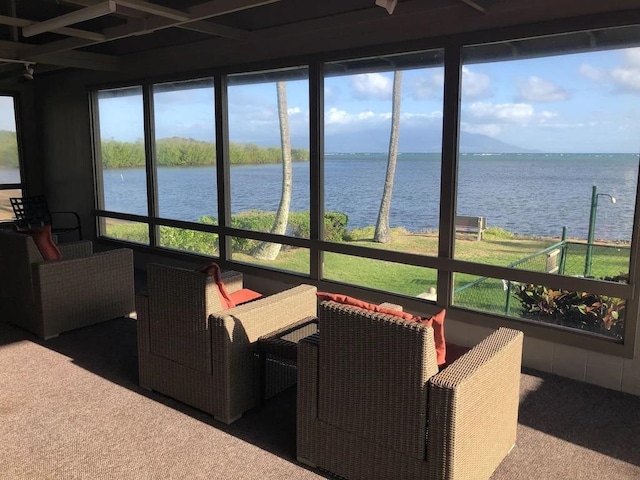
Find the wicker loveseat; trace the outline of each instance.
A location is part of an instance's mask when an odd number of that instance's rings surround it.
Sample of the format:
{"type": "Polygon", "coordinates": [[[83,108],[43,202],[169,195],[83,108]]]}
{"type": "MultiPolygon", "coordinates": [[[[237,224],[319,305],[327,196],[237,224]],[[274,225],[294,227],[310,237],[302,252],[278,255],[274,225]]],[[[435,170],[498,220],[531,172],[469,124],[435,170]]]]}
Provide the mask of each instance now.
{"type": "Polygon", "coordinates": [[[62,259],[45,261],[30,235],[7,230],[0,230],[0,290],[3,318],[7,321],[34,333],[46,340],[63,332],[134,313],[135,306],[133,256],[131,249],[119,249],[93,254],[91,241],[84,241],[59,245],[62,259]]]}
{"type": "MultiPolygon", "coordinates": [[[[228,309],[223,311],[213,277],[195,271],[150,263],[147,270],[149,295],[137,297],[139,368],[139,383],[145,388],[159,392],[211,414],[218,420],[228,424],[239,418],[242,413],[260,404],[260,364],[256,349],[256,342],[259,337],[308,316],[315,316],[317,308],[316,288],[309,285],[302,285],[228,309]]],[[[242,288],[242,273],[226,272],[222,276],[227,289],[231,293],[242,288]]],[[[279,366],[275,364],[269,368],[267,378],[282,384],[282,375],[273,375],[279,366]]],[[[289,372],[288,386],[296,382],[295,370],[283,365],[289,372]]]]}
{"type": "Polygon", "coordinates": [[[299,461],[351,480],[402,479],[440,480],[487,479],[514,445],[516,437],[522,345],[523,335],[519,331],[501,328],[438,373],[432,327],[329,301],[322,301],[318,309],[319,333],[300,341],[298,348],[297,454],[299,461]]]}

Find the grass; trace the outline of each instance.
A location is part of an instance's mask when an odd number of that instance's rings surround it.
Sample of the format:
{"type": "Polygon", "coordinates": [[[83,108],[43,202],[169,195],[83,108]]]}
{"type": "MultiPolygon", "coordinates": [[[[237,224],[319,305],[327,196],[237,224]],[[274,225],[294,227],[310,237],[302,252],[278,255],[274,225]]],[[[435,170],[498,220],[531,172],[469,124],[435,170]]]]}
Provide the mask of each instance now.
{"type": "MultiPolygon", "coordinates": [[[[326,252],[324,256],[324,278],[405,295],[415,296],[436,285],[437,271],[429,268],[326,252]]],[[[543,238],[519,238],[505,230],[493,228],[488,230],[482,242],[469,238],[458,238],[455,245],[455,259],[494,265],[507,266],[557,243],[557,239],[543,238]]],[[[437,256],[438,241],[437,232],[413,234],[401,229],[394,229],[392,242],[384,244],[373,242],[373,227],[349,231],[350,245],[423,255],[437,256]]],[[[232,258],[237,261],[305,274],[309,274],[309,251],[304,248],[288,248],[284,246],[276,261],[259,261],[246,253],[234,252],[232,258]]],[[[162,244],[184,250],[215,255],[215,235],[197,232],[161,227],[162,244]]],[[[629,248],[602,246],[594,246],[592,276],[599,278],[628,272],[629,248]]],[[[143,243],[148,242],[146,224],[110,224],[107,230],[107,236],[143,243]]],[[[566,258],[565,275],[580,275],[584,273],[586,245],[570,244],[566,258]]],[[[545,256],[540,257],[517,267],[528,270],[545,271],[545,256]]],[[[474,281],[479,277],[457,273],[455,279],[457,288],[474,281]]],[[[480,297],[495,296],[497,289],[502,290],[502,282],[497,280],[487,294],[480,297]]],[[[459,296],[459,302],[470,296],[468,292],[459,296]]],[[[483,288],[477,289],[477,295],[490,284],[486,282],[483,288]]]]}

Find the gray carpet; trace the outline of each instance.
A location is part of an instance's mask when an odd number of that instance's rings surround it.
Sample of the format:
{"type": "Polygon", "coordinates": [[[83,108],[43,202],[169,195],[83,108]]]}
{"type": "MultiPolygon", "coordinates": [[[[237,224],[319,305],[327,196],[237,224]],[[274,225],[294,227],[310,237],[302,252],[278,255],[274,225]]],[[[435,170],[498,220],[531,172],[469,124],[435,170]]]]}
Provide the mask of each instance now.
{"type": "MultiPolygon", "coordinates": [[[[19,329],[0,323],[0,479],[236,479],[283,479],[328,478],[324,473],[307,469],[295,461],[295,389],[291,389],[268,401],[264,408],[249,412],[232,426],[224,426],[203,413],[160,395],[140,389],[137,384],[136,335],[134,319],[118,319],[65,334],[43,343],[19,329]]],[[[522,392],[517,446],[493,475],[492,480],[537,479],[640,479],[640,398],[534,371],[526,370],[522,376],[522,392]]]]}

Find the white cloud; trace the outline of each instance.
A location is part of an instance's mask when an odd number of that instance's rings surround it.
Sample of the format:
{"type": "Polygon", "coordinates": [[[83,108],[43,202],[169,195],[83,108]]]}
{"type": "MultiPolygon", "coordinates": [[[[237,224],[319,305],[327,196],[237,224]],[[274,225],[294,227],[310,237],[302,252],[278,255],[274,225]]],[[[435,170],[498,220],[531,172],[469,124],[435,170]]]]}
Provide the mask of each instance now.
{"type": "Polygon", "coordinates": [[[525,103],[509,104],[494,104],[486,102],[473,102],[467,109],[469,114],[477,119],[484,119],[498,121],[501,123],[518,123],[522,124],[527,123],[534,117],[534,110],[533,106],[525,103]]]}
{"type": "Polygon", "coordinates": [[[464,98],[468,98],[470,99],[483,97],[489,92],[491,81],[489,76],[485,74],[471,71],[468,67],[464,66],[462,69],[462,94],[464,98]]]}
{"type": "Polygon", "coordinates": [[[591,80],[598,82],[604,80],[607,76],[605,72],[591,65],[587,64],[582,64],[579,69],[579,71],[582,75],[591,80]]]}
{"type": "Polygon", "coordinates": [[[367,73],[353,76],[351,80],[351,85],[354,90],[356,97],[365,99],[368,98],[391,99],[393,84],[393,80],[390,78],[378,73],[367,73]]]}
{"type": "Polygon", "coordinates": [[[519,84],[519,96],[522,100],[530,102],[553,102],[565,100],[570,96],[566,90],[554,83],[536,76],[531,76],[519,84]]]}
{"type": "Polygon", "coordinates": [[[444,77],[442,72],[438,71],[429,75],[421,76],[415,80],[412,86],[412,97],[421,100],[429,99],[441,97],[443,93],[444,77]]]}
{"type": "Polygon", "coordinates": [[[615,67],[609,72],[604,71],[587,64],[580,65],[580,73],[591,80],[602,83],[607,83],[619,88],[622,91],[627,92],[640,93],[640,47],[622,50],[623,60],[622,64],[615,67]]]}
{"type": "Polygon", "coordinates": [[[325,114],[325,123],[328,125],[345,125],[357,122],[377,119],[375,118],[384,119],[384,114],[377,115],[371,111],[367,111],[351,114],[344,110],[339,110],[332,106],[325,114]]]}
{"type": "Polygon", "coordinates": [[[469,133],[486,135],[492,137],[497,137],[501,133],[502,129],[501,125],[495,124],[474,124],[465,122],[461,122],[461,131],[469,133]]]}
{"type": "Polygon", "coordinates": [[[300,107],[294,107],[288,109],[288,115],[292,116],[295,115],[302,113],[300,107]]]}
{"type": "Polygon", "coordinates": [[[636,91],[640,91],[640,68],[636,67],[630,67],[626,68],[618,67],[611,72],[611,77],[614,82],[625,89],[628,89],[636,91]]]}

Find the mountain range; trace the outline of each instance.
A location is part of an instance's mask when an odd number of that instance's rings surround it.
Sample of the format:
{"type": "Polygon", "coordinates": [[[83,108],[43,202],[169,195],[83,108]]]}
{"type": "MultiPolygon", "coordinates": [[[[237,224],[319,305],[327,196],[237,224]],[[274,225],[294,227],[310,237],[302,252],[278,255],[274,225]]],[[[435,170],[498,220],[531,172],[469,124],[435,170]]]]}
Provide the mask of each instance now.
{"type": "MultiPolygon", "coordinates": [[[[352,133],[346,131],[325,135],[325,153],[387,152],[389,147],[389,129],[379,131],[372,131],[352,133]]],[[[417,128],[401,128],[399,135],[399,144],[398,149],[400,153],[425,153],[440,152],[442,148],[442,135],[440,129],[417,128]]],[[[460,153],[535,153],[537,150],[530,150],[506,143],[486,135],[464,132],[460,133],[460,153]]]]}

